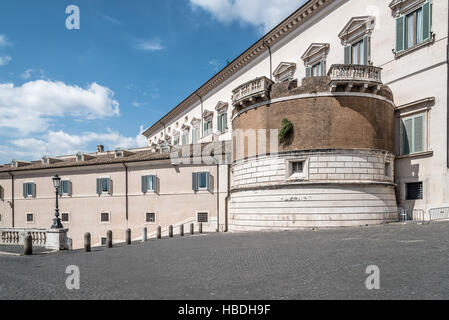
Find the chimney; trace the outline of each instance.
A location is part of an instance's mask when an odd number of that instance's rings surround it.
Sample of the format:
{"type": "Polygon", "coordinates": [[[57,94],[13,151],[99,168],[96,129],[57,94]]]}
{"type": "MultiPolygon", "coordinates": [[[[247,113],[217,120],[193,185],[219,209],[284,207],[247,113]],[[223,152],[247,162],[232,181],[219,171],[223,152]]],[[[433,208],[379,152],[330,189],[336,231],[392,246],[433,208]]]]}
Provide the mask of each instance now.
{"type": "Polygon", "coordinates": [[[97,153],[103,153],[104,151],[104,145],[98,145],[97,148],[97,153]]]}

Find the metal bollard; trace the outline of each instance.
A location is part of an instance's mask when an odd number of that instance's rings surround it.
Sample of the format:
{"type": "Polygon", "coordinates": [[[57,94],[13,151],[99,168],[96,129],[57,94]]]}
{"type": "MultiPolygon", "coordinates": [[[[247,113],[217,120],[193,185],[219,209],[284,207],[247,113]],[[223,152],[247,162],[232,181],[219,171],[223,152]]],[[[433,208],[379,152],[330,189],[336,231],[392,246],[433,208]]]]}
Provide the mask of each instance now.
{"type": "Polygon", "coordinates": [[[142,242],[146,242],[148,239],[147,233],[148,231],[146,227],[143,229],[142,238],[142,242]]]}
{"type": "Polygon", "coordinates": [[[191,223],[190,226],[190,234],[193,235],[194,235],[194,223],[191,223]]]}
{"type": "Polygon", "coordinates": [[[113,246],[113,235],[112,231],[108,231],[107,234],[107,248],[112,248],[113,246]]]}
{"type": "Polygon", "coordinates": [[[184,235],[184,225],[180,225],[180,236],[183,237],[184,235]]]}
{"type": "Polygon", "coordinates": [[[85,233],[84,238],[84,246],[85,252],[91,252],[91,234],[89,233],[85,233]]]}
{"type": "Polygon", "coordinates": [[[169,237],[172,238],[173,238],[173,227],[171,224],[169,227],[169,237]]]}
{"type": "Polygon", "coordinates": [[[32,237],[29,233],[25,238],[24,241],[24,255],[31,255],[33,254],[32,243],[32,237]]]}
{"type": "Polygon", "coordinates": [[[202,234],[203,232],[203,225],[201,222],[199,225],[199,233],[202,234]]]}
{"type": "Polygon", "coordinates": [[[126,231],[126,243],[127,245],[131,245],[131,229],[128,228],[126,231]]]}
{"type": "Polygon", "coordinates": [[[158,226],[157,231],[157,239],[161,239],[162,237],[162,230],[161,226],[158,226]]]}

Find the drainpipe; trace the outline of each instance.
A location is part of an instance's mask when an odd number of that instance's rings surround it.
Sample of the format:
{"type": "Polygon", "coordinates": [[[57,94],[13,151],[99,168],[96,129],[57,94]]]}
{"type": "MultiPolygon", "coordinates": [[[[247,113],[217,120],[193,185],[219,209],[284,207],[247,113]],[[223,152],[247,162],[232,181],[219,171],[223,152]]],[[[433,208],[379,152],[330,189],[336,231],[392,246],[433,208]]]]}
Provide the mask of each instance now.
{"type": "Polygon", "coordinates": [[[201,136],[202,140],[204,137],[204,127],[203,112],[204,112],[203,107],[203,102],[202,95],[201,97],[198,93],[194,93],[199,97],[200,101],[201,107],[201,134],[202,132],[201,136]]]}
{"type": "Polygon", "coordinates": [[[128,189],[129,191],[128,184],[128,168],[126,164],[124,163],[122,163],[125,168],[125,193],[126,213],[126,221],[128,225],[129,215],[129,194],[128,189]]]}
{"type": "Polygon", "coordinates": [[[217,229],[219,232],[220,228],[220,191],[220,166],[221,165],[217,164],[217,229]]]}
{"type": "MultiPolygon", "coordinates": [[[[447,46],[447,54],[446,58],[447,66],[447,82],[446,86],[447,96],[447,102],[446,100],[447,106],[447,166],[449,169],[449,22],[448,25],[448,32],[447,37],[448,35],[447,46]]],[[[448,15],[447,19],[449,19],[449,7],[448,10],[448,15]]]]}
{"type": "Polygon", "coordinates": [[[262,42],[267,46],[269,51],[270,65],[270,80],[272,80],[272,55],[271,48],[265,40],[262,42]]]}
{"type": "Polygon", "coordinates": [[[12,197],[11,201],[12,223],[12,228],[15,228],[15,206],[14,181],[14,177],[12,173],[10,172],[7,173],[11,176],[11,183],[12,197]]]}
{"type": "Polygon", "coordinates": [[[228,164],[227,167],[227,177],[228,181],[227,188],[227,195],[225,199],[225,228],[224,232],[228,232],[228,203],[230,198],[230,194],[231,170],[231,165],[228,164]]]}

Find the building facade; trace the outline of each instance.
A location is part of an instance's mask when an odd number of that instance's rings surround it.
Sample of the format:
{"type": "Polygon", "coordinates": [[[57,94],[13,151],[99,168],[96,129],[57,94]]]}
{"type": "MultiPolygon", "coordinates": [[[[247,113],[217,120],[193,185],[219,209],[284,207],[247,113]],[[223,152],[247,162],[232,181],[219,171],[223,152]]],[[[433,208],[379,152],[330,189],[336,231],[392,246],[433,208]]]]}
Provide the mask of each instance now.
{"type": "MultiPolygon", "coordinates": [[[[84,210],[109,211],[101,205],[117,198],[120,215],[127,211],[121,199],[129,186],[128,219],[117,221],[116,228],[143,227],[143,214],[161,210],[156,219],[164,226],[198,218],[195,213],[209,211],[215,230],[241,231],[246,230],[339,227],[382,223],[394,219],[399,207],[407,211],[412,218],[427,218],[430,208],[449,207],[448,152],[448,2],[441,0],[311,0],[296,11],[144,132],[148,140],[148,148],[144,152],[150,157],[166,156],[165,160],[147,160],[146,166],[131,164],[128,174],[129,185],[125,181],[123,164],[108,165],[96,164],[87,169],[76,168],[80,186],[86,178],[90,180],[89,188],[80,193],[94,198],[84,210]],[[216,145],[234,145],[223,152],[233,159],[229,163],[218,161],[208,164],[203,161],[193,164],[195,146],[203,146],[212,142],[216,145]],[[152,196],[137,195],[143,183],[138,176],[164,176],[164,180],[173,182],[164,186],[164,195],[147,202],[152,196]],[[194,172],[209,171],[214,178],[214,193],[199,195],[192,199],[194,172]],[[95,179],[114,175],[114,195],[95,197],[95,179]],[[173,157],[167,156],[169,152],[185,153],[183,164],[179,172],[173,169],[173,157]],[[183,196],[188,203],[187,207],[181,204],[183,196]]],[[[4,191],[4,201],[0,202],[1,226],[11,226],[11,179],[15,180],[15,213],[17,226],[25,224],[26,212],[37,206],[38,198],[34,202],[23,199],[21,183],[36,180],[50,197],[50,174],[65,175],[56,168],[31,170],[33,164],[20,164],[18,169],[7,165],[0,169],[0,184],[4,191]]],[[[92,221],[84,220],[72,228],[81,229],[84,223],[95,225],[100,211],[92,221]]],[[[66,202],[73,202],[72,212],[82,204],[69,197],[66,202]]],[[[50,204],[42,202],[41,209],[50,210],[50,204]]],[[[135,154],[121,162],[132,163],[135,154]]]]}

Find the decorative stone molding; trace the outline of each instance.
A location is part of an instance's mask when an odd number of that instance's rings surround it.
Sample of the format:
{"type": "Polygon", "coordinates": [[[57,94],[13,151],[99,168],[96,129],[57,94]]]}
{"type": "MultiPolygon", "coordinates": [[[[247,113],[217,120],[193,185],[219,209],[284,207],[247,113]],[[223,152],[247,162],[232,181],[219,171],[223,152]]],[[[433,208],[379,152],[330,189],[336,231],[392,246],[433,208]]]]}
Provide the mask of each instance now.
{"type": "Polygon", "coordinates": [[[368,92],[377,93],[380,89],[382,85],[382,81],[381,74],[382,68],[370,66],[354,65],[333,65],[329,71],[330,83],[331,91],[336,91],[338,86],[344,86],[346,91],[353,91],[354,88],[359,88],[361,92],[368,92]]]}
{"type": "Polygon", "coordinates": [[[301,58],[304,62],[306,67],[310,67],[319,62],[326,59],[327,56],[329,51],[330,45],[329,43],[314,43],[310,45],[310,46],[302,56],[301,58]]]}
{"type": "Polygon", "coordinates": [[[266,77],[260,77],[253,80],[247,82],[234,89],[232,99],[234,107],[247,105],[249,104],[253,104],[262,100],[269,100],[269,93],[271,86],[274,82],[266,77]]]}
{"type": "Polygon", "coordinates": [[[8,228],[6,229],[0,229],[0,244],[5,245],[23,245],[25,238],[28,234],[32,236],[32,242],[33,246],[56,250],[69,250],[69,238],[67,237],[68,229],[30,229],[8,228]]]}
{"type": "Polygon", "coordinates": [[[207,120],[211,120],[213,117],[214,113],[213,111],[205,110],[203,114],[203,119],[207,121],[207,120]]]}
{"type": "Polygon", "coordinates": [[[228,103],[220,101],[215,108],[215,110],[219,113],[217,114],[222,114],[226,112],[227,112],[229,105],[228,103]]]}
{"type": "Polygon", "coordinates": [[[394,17],[398,17],[402,15],[407,14],[423,5],[427,0],[393,0],[389,5],[389,6],[392,11],[392,16],[394,17]]]}
{"type": "Polygon", "coordinates": [[[296,65],[295,63],[281,62],[278,67],[277,67],[273,73],[273,77],[274,75],[276,83],[293,80],[294,75],[296,70],[296,65]]]}
{"type": "Polygon", "coordinates": [[[194,117],[191,122],[192,127],[197,127],[201,125],[201,119],[196,118],[194,117]]]}
{"type": "Polygon", "coordinates": [[[365,36],[371,34],[374,29],[375,23],[375,16],[361,16],[359,17],[353,17],[345,26],[338,36],[341,39],[344,46],[349,45],[361,39],[365,36]]]}
{"type": "Polygon", "coordinates": [[[181,126],[181,130],[184,132],[187,131],[190,131],[190,127],[191,128],[188,124],[184,124],[181,126]]]}

